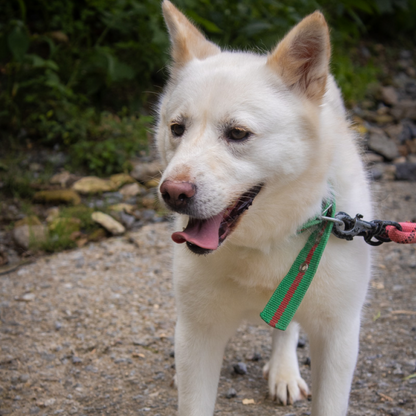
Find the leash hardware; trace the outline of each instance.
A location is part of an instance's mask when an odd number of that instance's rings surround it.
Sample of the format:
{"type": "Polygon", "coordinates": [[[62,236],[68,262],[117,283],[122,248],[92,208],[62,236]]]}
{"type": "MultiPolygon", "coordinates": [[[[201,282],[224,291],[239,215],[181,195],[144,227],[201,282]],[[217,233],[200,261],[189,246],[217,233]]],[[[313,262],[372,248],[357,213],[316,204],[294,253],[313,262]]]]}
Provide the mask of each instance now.
{"type": "MultiPolygon", "coordinates": [[[[362,219],[364,217],[360,214],[358,214],[353,218],[344,212],[338,212],[335,216],[334,226],[332,232],[336,237],[350,241],[357,236],[362,236],[367,244],[374,246],[378,246],[386,242],[390,242],[391,240],[388,236],[386,229],[387,226],[393,226],[401,232],[402,228],[398,222],[375,220],[369,222],[362,219]]],[[[322,219],[326,219],[323,216],[322,219]]]]}

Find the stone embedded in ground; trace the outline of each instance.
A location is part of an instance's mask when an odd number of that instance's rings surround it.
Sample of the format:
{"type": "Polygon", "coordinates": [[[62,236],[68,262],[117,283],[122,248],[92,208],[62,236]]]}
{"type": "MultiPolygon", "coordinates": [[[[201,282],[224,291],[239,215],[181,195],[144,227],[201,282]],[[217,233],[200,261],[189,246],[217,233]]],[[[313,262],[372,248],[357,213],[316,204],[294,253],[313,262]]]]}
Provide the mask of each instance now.
{"type": "Polygon", "coordinates": [[[34,225],[22,224],[24,225],[19,225],[14,228],[12,234],[13,238],[17,245],[27,250],[32,246],[36,246],[46,241],[47,237],[47,228],[41,224],[39,225],[34,225]]]}
{"type": "Polygon", "coordinates": [[[380,90],[380,94],[381,98],[384,103],[389,105],[393,105],[397,104],[398,100],[398,96],[397,91],[394,87],[390,86],[385,86],[387,87],[381,87],[380,90]]]}
{"type": "Polygon", "coordinates": [[[389,139],[382,129],[374,128],[371,131],[370,136],[368,142],[368,147],[373,151],[384,156],[387,160],[392,160],[399,156],[399,154],[397,146],[393,140],[389,139]]]}
{"type": "Polygon", "coordinates": [[[131,204],[123,203],[117,203],[119,204],[112,205],[108,208],[111,210],[117,212],[126,212],[130,214],[134,211],[135,206],[131,204]]]}
{"type": "Polygon", "coordinates": [[[134,183],[135,181],[135,179],[129,175],[125,173],[119,173],[121,174],[117,174],[110,176],[110,180],[116,185],[117,189],[126,184],[134,183]]]}
{"type": "Polygon", "coordinates": [[[70,182],[75,180],[76,176],[67,171],[63,171],[52,176],[52,177],[49,182],[52,184],[58,184],[63,188],[67,187],[70,183],[70,182]]]}
{"type": "Polygon", "coordinates": [[[127,229],[130,229],[133,225],[136,220],[137,219],[133,216],[128,214],[123,211],[122,210],[119,214],[120,220],[127,229]]]}
{"type": "Polygon", "coordinates": [[[92,219],[99,224],[113,235],[118,235],[122,234],[126,231],[125,230],[124,226],[110,216],[104,213],[100,212],[94,212],[91,216],[92,219]]]}
{"type": "Polygon", "coordinates": [[[49,190],[36,192],[33,198],[35,202],[50,204],[58,204],[63,203],[68,204],[77,205],[81,203],[81,199],[79,195],[73,190],[49,190]]]}
{"type": "Polygon", "coordinates": [[[136,196],[144,192],[143,188],[137,183],[131,183],[133,184],[128,184],[123,186],[119,191],[120,194],[122,194],[124,199],[126,200],[136,196]]]}
{"type": "Polygon", "coordinates": [[[117,191],[117,185],[113,182],[111,180],[99,178],[94,176],[89,176],[81,179],[74,183],[72,187],[74,190],[79,192],[82,194],[94,194],[99,193],[117,191]]]}
{"type": "Polygon", "coordinates": [[[152,162],[144,163],[136,163],[130,175],[137,180],[143,183],[145,183],[155,178],[160,178],[163,167],[161,163],[157,161],[152,162]]]}
{"type": "Polygon", "coordinates": [[[416,181],[416,163],[407,162],[405,163],[395,164],[396,170],[396,178],[397,180],[401,180],[416,181]]]}
{"type": "Polygon", "coordinates": [[[157,201],[155,195],[151,194],[148,194],[141,199],[141,204],[142,202],[143,207],[150,209],[154,209],[157,201]]]}
{"type": "Polygon", "coordinates": [[[234,372],[240,375],[244,375],[247,374],[247,367],[245,363],[241,362],[238,363],[233,365],[234,372]]]}
{"type": "Polygon", "coordinates": [[[235,389],[234,388],[230,388],[227,392],[226,394],[226,398],[231,399],[229,398],[233,398],[237,396],[237,393],[235,389]]]}

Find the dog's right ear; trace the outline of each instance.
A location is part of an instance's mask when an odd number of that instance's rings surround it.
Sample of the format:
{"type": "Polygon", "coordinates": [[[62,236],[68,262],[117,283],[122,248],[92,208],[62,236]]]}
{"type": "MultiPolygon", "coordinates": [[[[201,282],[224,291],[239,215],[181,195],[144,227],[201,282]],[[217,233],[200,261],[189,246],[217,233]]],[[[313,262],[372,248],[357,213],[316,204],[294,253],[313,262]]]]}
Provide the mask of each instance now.
{"type": "Polygon", "coordinates": [[[210,56],[221,52],[220,48],[213,43],[208,41],[203,35],[169,0],[164,0],[162,4],[163,15],[168,28],[172,45],[171,54],[174,62],[173,69],[177,70],[193,59],[197,59],[202,60],[210,56]]]}

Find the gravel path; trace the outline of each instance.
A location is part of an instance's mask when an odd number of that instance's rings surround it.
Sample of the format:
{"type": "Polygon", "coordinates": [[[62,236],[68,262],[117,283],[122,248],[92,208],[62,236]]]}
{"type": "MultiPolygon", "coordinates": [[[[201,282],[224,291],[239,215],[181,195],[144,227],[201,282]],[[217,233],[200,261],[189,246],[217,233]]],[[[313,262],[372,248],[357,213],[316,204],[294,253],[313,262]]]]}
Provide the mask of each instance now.
{"type": "MultiPolygon", "coordinates": [[[[128,236],[111,239],[76,250],[42,258],[0,278],[0,415],[174,415],[177,401],[172,382],[174,373],[173,340],[175,313],[170,271],[169,226],[164,223],[147,226],[128,236]]],[[[377,257],[371,295],[368,300],[361,336],[361,349],[352,389],[349,415],[416,415],[416,377],[405,379],[416,372],[416,246],[402,246],[391,243],[375,249],[377,257]]],[[[310,415],[310,402],[301,402],[289,407],[281,407],[267,398],[267,385],[260,372],[270,352],[270,331],[267,327],[243,324],[227,347],[219,387],[216,414],[234,416],[255,414],[291,416],[310,415]],[[247,366],[247,374],[238,376],[232,368],[240,361],[247,366]],[[255,404],[243,404],[243,399],[253,399],[255,404]],[[232,398],[226,398],[233,388],[237,395],[232,398]]],[[[396,220],[416,220],[416,183],[385,182],[374,186],[382,213],[380,218],[396,220]]],[[[302,375],[310,385],[310,364],[307,338],[303,336],[298,349],[302,375]]]]}

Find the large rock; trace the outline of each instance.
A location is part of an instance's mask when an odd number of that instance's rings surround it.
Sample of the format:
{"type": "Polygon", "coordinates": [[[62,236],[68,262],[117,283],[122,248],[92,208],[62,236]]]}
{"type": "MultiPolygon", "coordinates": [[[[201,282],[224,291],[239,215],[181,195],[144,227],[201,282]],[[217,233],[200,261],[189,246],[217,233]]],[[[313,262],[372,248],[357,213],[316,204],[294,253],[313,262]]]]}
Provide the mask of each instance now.
{"type": "Polygon", "coordinates": [[[396,167],[396,178],[397,180],[401,180],[416,181],[416,163],[407,162],[405,163],[400,163],[395,165],[396,167]]]}
{"type": "Polygon", "coordinates": [[[80,204],[81,200],[80,196],[73,190],[50,190],[48,191],[40,191],[35,193],[34,197],[34,201],[37,202],[51,204],[57,204],[64,203],[69,204],[76,205],[80,204]]]}
{"type": "Polygon", "coordinates": [[[152,162],[144,163],[139,163],[135,165],[130,175],[135,179],[143,183],[145,183],[155,178],[160,178],[163,167],[161,163],[157,161],[152,162]]]}
{"type": "Polygon", "coordinates": [[[46,241],[47,237],[47,230],[45,226],[41,225],[29,225],[25,224],[20,226],[15,227],[12,232],[13,238],[17,245],[27,250],[32,246],[37,246],[42,243],[46,241]]]}
{"type": "Polygon", "coordinates": [[[117,190],[117,184],[110,180],[103,179],[93,176],[88,176],[90,177],[85,177],[79,180],[73,184],[72,188],[82,194],[94,194],[113,191],[117,190]]]}
{"type": "Polygon", "coordinates": [[[131,184],[127,184],[122,187],[119,191],[119,192],[123,197],[126,200],[143,193],[146,191],[137,183],[133,183],[131,184]]]}
{"type": "Polygon", "coordinates": [[[393,140],[389,139],[382,129],[374,128],[371,131],[368,143],[368,147],[375,152],[382,155],[388,160],[392,160],[399,156],[399,154],[397,146],[393,140]]]}
{"type": "Polygon", "coordinates": [[[119,173],[121,174],[117,174],[110,176],[110,180],[114,183],[117,188],[117,189],[126,184],[134,183],[135,181],[136,180],[129,175],[125,173],[119,173]]]}
{"type": "Polygon", "coordinates": [[[113,235],[118,235],[122,234],[126,231],[125,230],[124,226],[110,216],[104,213],[100,212],[96,212],[92,213],[92,219],[99,224],[113,235]]]}
{"type": "Polygon", "coordinates": [[[64,171],[54,175],[50,180],[51,185],[52,184],[58,184],[63,188],[69,186],[76,181],[77,177],[69,172],[68,171],[64,171]]]}

